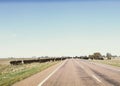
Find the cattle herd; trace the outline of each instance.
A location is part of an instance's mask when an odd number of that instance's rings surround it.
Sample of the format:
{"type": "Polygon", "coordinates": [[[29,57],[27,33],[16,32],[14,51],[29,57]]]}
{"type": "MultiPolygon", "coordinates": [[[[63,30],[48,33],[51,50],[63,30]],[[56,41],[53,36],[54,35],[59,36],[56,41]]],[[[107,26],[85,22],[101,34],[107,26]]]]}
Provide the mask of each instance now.
{"type": "Polygon", "coordinates": [[[45,62],[56,61],[65,60],[67,58],[40,58],[42,59],[38,58],[40,59],[35,59],[23,60],[16,60],[10,61],[10,64],[13,65],[28,64],[33,63],[41,63],[45,62]]]}
{"type": "Polygon", "coordinates": [[[63,57],[49,58],[51,57],[47,58],[42,58],[34,59],[20,60],[16,60],[10,61],[10,64],[13,65],[25,64],[36,63],[34,62],[39,63],[47,62],[54,61],[58,61],[68,59],[74,58],[75,59],[85,59],[86,60],[90,59],[94,60],[92,59],[104,60],[104,59],[101,55],[100,53],[94,53],[94,55],[84,56],[77,57],[79,56],[71,57],[63,57]]]}

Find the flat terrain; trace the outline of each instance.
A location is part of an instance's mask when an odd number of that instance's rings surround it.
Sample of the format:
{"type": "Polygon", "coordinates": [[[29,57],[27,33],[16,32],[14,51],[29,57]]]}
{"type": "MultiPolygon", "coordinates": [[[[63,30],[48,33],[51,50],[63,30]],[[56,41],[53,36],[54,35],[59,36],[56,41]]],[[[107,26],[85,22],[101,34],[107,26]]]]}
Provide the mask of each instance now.
{"type": "Polygon", "coordinates": [[[21,60],[31,60],[36,58],[0,58],[0,65],[9,65],[10,63],[9,64],[10,61],[21,60]]]}
{"type": "Polygon", "coordinates": [[[12,59],[4,58],[0,58],[0,65],[9,65],[9,61],[13,60],[12,59]]]}
{"type": "Polygon", "coordinates": [[[105,60],[91,60],[94,62],[106,64],[118,67],[120,67],[120,59],[118,57],[117,59],[105,60]]]}
{"type": "Polygon", "coordinates": [[[0,86],[10,86],[14,83],[16,82],[24,79],[31,76],[32,75],[42,71],[50,67],[51,66],[52,66],[58,63],[58,61],[52,62],[38,63],[25,64],[17,65],[10,65],[9,63],[10,59],[2,59],[1,61],[0,59],[1,64],[0,65],[0,86]]]}
{"type": "Polygon", "coordinates": [[[120,86],[120,68],[116,67],[118,68],[109,65],[101,64],[89,61],[89,60],[72,59],[67,59],[69,60],[66,60],[60,64],[55,65],[42,72],[37,74],[15,84],[13,85],[16,86],[120,86]]]}

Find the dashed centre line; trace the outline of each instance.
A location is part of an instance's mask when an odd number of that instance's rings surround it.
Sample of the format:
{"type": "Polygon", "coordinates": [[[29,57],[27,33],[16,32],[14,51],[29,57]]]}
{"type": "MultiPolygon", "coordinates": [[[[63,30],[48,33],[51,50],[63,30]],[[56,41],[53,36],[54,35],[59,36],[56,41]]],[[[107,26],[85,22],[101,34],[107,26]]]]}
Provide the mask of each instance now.
{"type": "Polygon", "coordinates": [[[99,82],[103,82],[102,81],[98,79],[95,75],[93,75],[91,76],[99,82]]]}
{"type": "MultiPolygon", "coordinates": [[[[92,73],[92,77],[96,80],[101,83],[102,81],[99,79],[93,74],[92,73]]],[[[84,69],[84,66],[82,65],[79,66],[83,69],[84,69]]],[[[76,60],[75,62],[78,64],[79,64],[76,60]]]]}

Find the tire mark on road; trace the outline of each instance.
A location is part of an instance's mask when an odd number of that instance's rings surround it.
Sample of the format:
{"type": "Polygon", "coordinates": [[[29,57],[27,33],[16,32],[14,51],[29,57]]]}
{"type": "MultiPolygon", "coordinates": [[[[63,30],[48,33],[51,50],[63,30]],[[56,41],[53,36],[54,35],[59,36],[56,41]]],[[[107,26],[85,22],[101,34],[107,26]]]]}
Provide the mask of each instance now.
{"type": "Polygon", "coordinates": [[[93,68],[90,68],[93,72],[106,81],[114,86],[120,86],[120,82],[116,81],[113,79],[112,79],[105,75],[97,71],[92,69],[93,68]]]}
{"type": "MultiPolygon", "coordinates": [[[[93,84],[94,83],[95,86],[104,86],[104,85],[102,85],[102,81],[98,78],[95,75],[88,72],[88,70],[85,70],[85,67],[77,62],[77,61],[74,62],[78,65],[76,65],[77,69],[80,69],[78,70],[79,71],[79,73],[82,73],[82,75],[83,77],[80,77],[83,80],[84,84],[87,84],[88,85],[89,84],[90,85],[92,83],[93,84]],[[96,81],[95,80],[96,80],[96,81]]],[[[80,75],[81,76],[81,75],[80,75]]]]}

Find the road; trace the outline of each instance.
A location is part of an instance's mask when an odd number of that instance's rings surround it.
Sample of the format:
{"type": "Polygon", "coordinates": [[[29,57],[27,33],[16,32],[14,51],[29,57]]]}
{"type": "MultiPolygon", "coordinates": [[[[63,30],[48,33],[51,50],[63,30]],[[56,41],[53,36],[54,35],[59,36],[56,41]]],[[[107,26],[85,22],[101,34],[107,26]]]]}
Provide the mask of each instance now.
{"type": "MultiPolygon", "coordinates": [[[[70,59],[63,62],[63,63],[59,65],[53,70],[36,85],[33,85],[31,80],[31,82],[26,82],[27,83],[29,83],[29,84],[28,86],[115,86],[120,86],[120,68],[117,68],[110,66],[102,64],[95,63],[87,60],[74,59],[70,59]],[[30,84],[30,83],[31,83],[31,85],[30,84]]],[[[22,83],[19,83],[13,86],[26,86],[28,85],[21,84],[23,85],[20,84],[22,83]]],[[[35,78],[36,77],[34,77],[33,82],[35,78]]]]}

